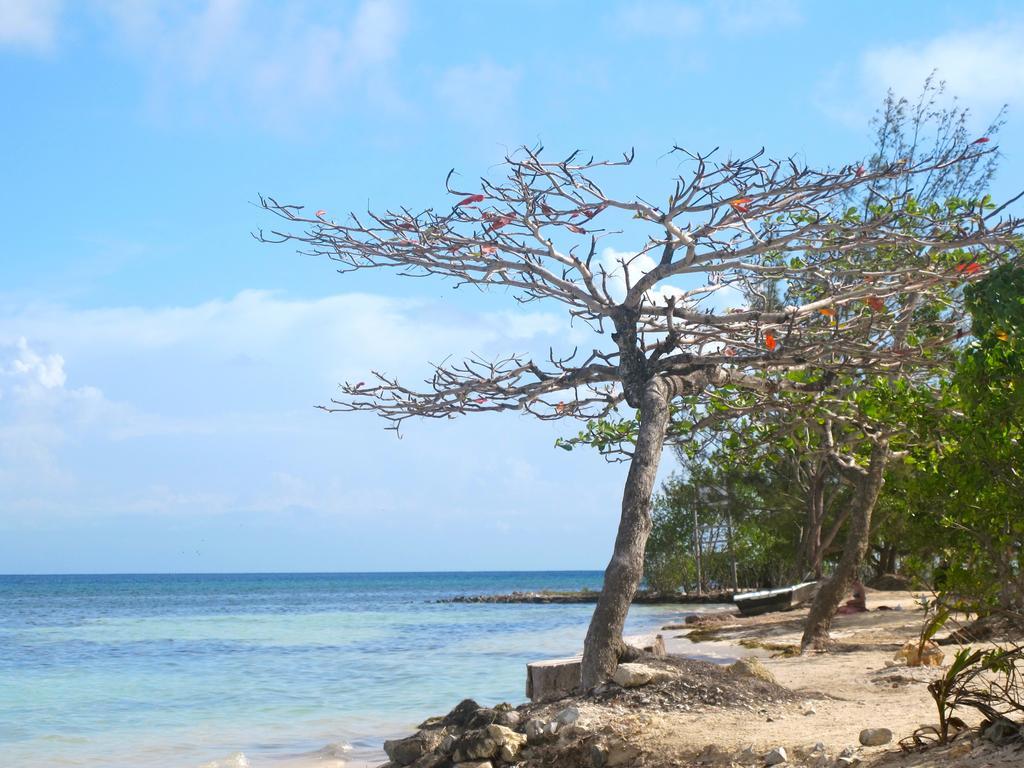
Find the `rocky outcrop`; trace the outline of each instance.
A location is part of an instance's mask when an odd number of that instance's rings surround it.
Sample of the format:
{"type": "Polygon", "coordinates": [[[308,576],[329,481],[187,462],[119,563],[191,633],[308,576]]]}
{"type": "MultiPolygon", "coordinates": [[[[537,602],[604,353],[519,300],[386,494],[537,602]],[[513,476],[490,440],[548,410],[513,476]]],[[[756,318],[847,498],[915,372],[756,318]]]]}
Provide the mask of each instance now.
{"type": "MultiPolygon", "coordinates": [[[[513,592],[508,594],[486,595],[459,595],[449,598],[437,600],[436,603],[560,604],[596,603],[600,593],[594,590],[562,591],[546,591],[534,592],[513,592]]],[[[660,592],[649,590],[638,590],[633,600],[633,604],[708,604],[731,603],[733,593],[724,591],[698,595],[685,594],[674,592],[660,592]]]]}

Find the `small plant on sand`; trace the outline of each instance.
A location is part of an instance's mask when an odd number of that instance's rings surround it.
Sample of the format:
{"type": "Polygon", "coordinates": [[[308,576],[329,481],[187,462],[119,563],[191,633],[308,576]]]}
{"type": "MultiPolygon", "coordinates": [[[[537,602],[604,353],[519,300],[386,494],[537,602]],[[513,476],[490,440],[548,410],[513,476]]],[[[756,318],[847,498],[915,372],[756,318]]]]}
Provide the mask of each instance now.
{"type": "Polygon", "coordinates": [[[980,728],[989,740],[1001,743],[1024,739],[1024,681],[1024,646],[1013,646],[990,649],[976,649],[965,647],[959,650],[943,676],[929,684],[928,690],[936,705],[939,721],[938,726],[924,726],[900,744],[905,750],[928,746],[931,742],[947,743],[958,733],[967,729],[967,724],[953,713],[965,707],[973,708],[985,717],[980,728]]]}
{"type": "Polygon", "coordinates": [[[945,625],[950,616],[950,611],[942,604],[941,599],[937,596],[931,599],[924,597],[919,600],[925,611],[926,619],[922,627],[917,648],[917,658],[920,660],[924,654],[926,646],[945,625]]]}

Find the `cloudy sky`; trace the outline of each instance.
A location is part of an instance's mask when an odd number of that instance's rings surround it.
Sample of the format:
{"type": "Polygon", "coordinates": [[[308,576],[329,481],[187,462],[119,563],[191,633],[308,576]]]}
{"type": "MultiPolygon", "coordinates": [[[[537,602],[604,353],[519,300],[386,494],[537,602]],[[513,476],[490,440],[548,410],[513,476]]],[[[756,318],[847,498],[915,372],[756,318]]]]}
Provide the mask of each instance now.
{"type": "Polygon", "coordinates": [[[405,281],[388,274],[338,276],[329,264],[253,241],[249,232],[271,222],[253,203],[261,193],[335,212],[398,204],[426,206],[443,202],[443,177],[453,166],[468,179],[492,173],[510,147],[540,141],[559,154],[578,147],[608,157],[636,146],[638,163],[619,179],[620,192],[664,197],[678,161],[663,156],[674,144],[739,153],[759,149],[821,165],[845,165],[870,151],[869,119],[888,87],[913,96],[933,68],[975,113],[979,130],[1004,102],[1010,105],[998,194],[1024,175],[1024,13],[1018,4],[751,2],[488,2],[162,0],[0,0],[0,138],[4,162],[0,212],[0,573],[34,572],[602,568],[610,551],[624,469],[585,452],[554,450],[554,439],[572,429],[510,414],[411,424],[400,442],[372,416],[324,415],[312,407],[329,399],[338,381],[378,368],[414,380],[447,354],[566,349],[584,339],[557,305],[519,307],[508,295],[455,291],[441,282],[405,281]]]}

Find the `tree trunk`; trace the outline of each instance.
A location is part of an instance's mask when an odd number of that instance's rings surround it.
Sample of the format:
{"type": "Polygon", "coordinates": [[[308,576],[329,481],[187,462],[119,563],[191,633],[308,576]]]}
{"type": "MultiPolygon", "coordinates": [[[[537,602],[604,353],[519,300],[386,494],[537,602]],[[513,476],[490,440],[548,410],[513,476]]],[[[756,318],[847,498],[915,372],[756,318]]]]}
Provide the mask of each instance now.
{"type": "Polygon", "coordinates": [[[802,651],[811,647],[821,650],[827,649],[830,643],[829,632],[832,620],[843,598],[850,588],[867,550],[870,536],[872,513],[884,480],[884,473],[889,454],[887,442],[883,441],[873,446],[868,470],[861,470],[854,481],[855,487],[851,505],[849,529],[843,551],[835,572],[820,588],[814,599],[806,622],[801,644],[802,651]]]}
{"type": "Polygon", "coordinates": [[[879,550],[878,562],[875,575],[879,577],[896,572],[896,561],[897,553],[895,545],[891,543],[886,543],[879,550]]]}
{"type": "Polygon", "coordinates": [[[703,595],[702,541],[702,536],[698,513],[700,507],[701,489],[700,485],[695,485],[695,501],[693,509],[694,542],[694,546],[696,570],[696,592],[698,596],[703,595]]]}
{"type": "Polygon", "coordinates": [[[733,541],[734,537],[732,522],[732,499],[731,484],[727,486],[727,505],[726,514],[728,555],[730,560],[732,585],[734,594],[739,591],[738,584],[738,570],[733,541]]]}
{"type": "Polygon", "coordinates": [[[824,503],[826,472],[823,465],[815,468],[809,483],[807,503],[805,536],[800,578],[808,572],[816,579],[820,579],[822,574],[822,563],[823,555],[821,537],[824,518],[824,503]]]}
{"type": "Polygon", "coordinates": [[[603,586],[585,640],[581,676],[582,688],[587,690],[608,680],[616,667],[623,649],[622,634],[627,613],[642,576],[645,547],[652,525],[650,514],[651,499],[669,420],[670,384],[656,376],[648,382],[644,391],[638,437],[631,461],[622,497],[621,516],[612,556],[605,573],[603,586]]]}

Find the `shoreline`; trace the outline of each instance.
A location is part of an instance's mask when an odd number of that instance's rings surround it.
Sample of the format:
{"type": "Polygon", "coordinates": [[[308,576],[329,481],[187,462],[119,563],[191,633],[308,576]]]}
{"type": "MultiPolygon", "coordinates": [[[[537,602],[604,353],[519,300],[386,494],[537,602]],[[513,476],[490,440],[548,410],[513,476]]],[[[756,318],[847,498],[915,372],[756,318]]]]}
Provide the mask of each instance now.
{"type": "MultiPolygon", "coordinates": [[[[655,681],[637,687],[606,685],[587,695],[573,695],[548,703],[525,704],[514,708],[505,731],[494,731],[511,744],[505,761],[498,751],[485,760],[488,745],[479,746],[479,768],[506,766],[577,765],[586,767],[698,765],[716,768],[771,765],[773,750],[785,750],[785,766],[836,768],[858,765],[868,768],[1005,767],[1021,764],[1021,752],[994,746],[976,737],[959,739],[951,745],[917,753],[901,753],[898,743],[921,725],[937,722],[935,706],[927,691],[927,684],[942,674],[942,667],[908,667],[892,660],[896,649],[918,637],[924,617],[914,593],[869,590],[869,612],[836,617],[832,631],[837,647],[831,652],[796,656],[786,652],[799,644],[806,608],[752,617],[738,616],[688,624],[666,622],[661,630],[669,659],[643,658],[640,665],[654,671],[655,681]],[[863,729],[890,729],[891,740],[877,746],[864,746],[860,740],[863,729]],[[688,660],[699,648],[716,655],[716,664],[688,660]],[[557,729],[538,737],[536,727],[557,729]],[[550,724],[565,719],[564,727],[550,724]],[[730,665],[729,658],[743,659],[730,665]]],[[[471,753],[474,730],[469,726],[449,726],[447,747],[464,750],[446,755],[440,739],[414,768],[442,768],[471,753]]],[[[381,768],[397,768],[410,764],[391,760],[381,768]]],[[[978,721],[967,711],[959,714],[972,725],[978,721]]],[[[945,648],[947,666],[954,649],[945,648]]],[[[429,742],[430,730],[417,732],[429,742]]]]}
{"type": "MultiPolygon", "coordinates": [[[[501,594],[471,595],[462,595],[434,600],[436,604],[585,604],[596,603],[600,595],[600,590],[583,589],[568,591],[549,590],[529,591],[517,591],[501,594]]],[[[651,590],[638,590],[631,604],[640,605],[733,605],[732,591],[719,591],[698,595],[659,592],[651,590]]]]}

